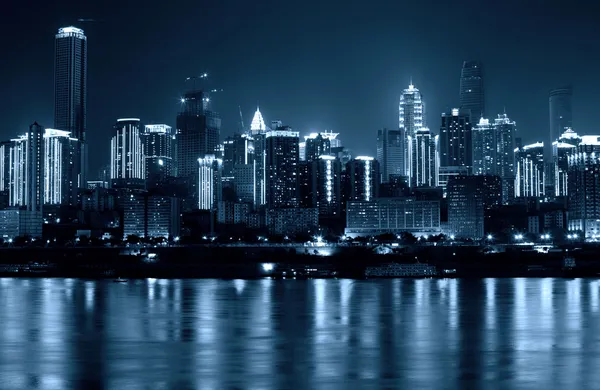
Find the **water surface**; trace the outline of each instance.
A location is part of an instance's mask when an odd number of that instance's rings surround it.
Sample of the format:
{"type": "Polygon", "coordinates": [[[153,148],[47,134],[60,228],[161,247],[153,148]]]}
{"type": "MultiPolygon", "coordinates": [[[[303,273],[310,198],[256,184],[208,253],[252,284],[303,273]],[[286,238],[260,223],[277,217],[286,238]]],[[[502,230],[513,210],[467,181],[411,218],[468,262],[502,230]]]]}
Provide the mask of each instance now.
{"type": "Polygon", "coordinates": [[[353,281],[349,280],[252,280],[142,280],[123,283],[69,279],[0,279],[0,388],[7,389],[415,389],[600,389],[600,282],[593,279],[546,279],[410,280],[353,281]]]}

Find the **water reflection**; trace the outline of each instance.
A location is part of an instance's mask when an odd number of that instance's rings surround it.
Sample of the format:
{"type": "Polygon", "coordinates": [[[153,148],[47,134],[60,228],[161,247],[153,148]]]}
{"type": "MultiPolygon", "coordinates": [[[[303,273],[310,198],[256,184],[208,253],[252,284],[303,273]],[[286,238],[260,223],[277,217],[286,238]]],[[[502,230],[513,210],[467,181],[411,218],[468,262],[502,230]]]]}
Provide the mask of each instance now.
{"type": "Polygon", "coordinates": [[[73,279],[0,279],[0,325],[0,376],[3,388],[62,389],[98,388],[209,389],[238,388],[274,389],[487,388],[529,389],[596,388],[599,381],[600,348],[597,337],[600,284],[597,280],[575,279],[395,280],[369,281],[335,280],[284,281],[142,280],[119,284],[108,281],[84,281],[73,279]]]}

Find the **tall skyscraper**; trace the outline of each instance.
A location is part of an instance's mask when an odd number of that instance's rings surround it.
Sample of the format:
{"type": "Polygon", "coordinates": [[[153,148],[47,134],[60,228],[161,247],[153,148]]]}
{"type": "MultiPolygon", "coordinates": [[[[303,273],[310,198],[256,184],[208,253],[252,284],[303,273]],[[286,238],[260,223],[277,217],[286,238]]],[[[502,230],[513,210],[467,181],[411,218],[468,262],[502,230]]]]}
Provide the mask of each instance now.
{"type": "Polygon", "coordinates": [[[473,163],[472,152],[472,131],[470,117],[468,113],[459,111],[459,109],[454,108],[450,114],[443,113],[441,119],[439,152],[440,156],[440,166],[447,167],[466,167],[470,169],[473,163]]]}
{"type": "Polygon", "coordinates": [[[78,188],[84,188],[87,180],[87,149],[86,126],[87,82],[87,39],[82,29],[71,27],[65,27],[59,29],[55,37],[55,91],[54,128],[70,132],[72,138],[78,139],[80,149],[75,152],[73,164],[75,173],[78,177],[78,188]]]}
{"type": "MultiPolygon", "coordinates": [[[[330,133],[312,133],[308,136],[305,136],[304,161],[311,162],[317,160],[320,156],[325,155],[329,155],[331,151],[331,140],[330,133]]],[[[334,139],[338,134],[334,134],[332,138],[334,139]]]]}
{"type": "Polygon", "coordinates": [[[153,124],[151,125],[146,125],[142,134],[142,138],[144,150],[145,178],[151,186],[157,185],[163,182],[168,177],[173,176],[174,170],[174,135],[171,127],[164,124],[153,124]]]}
{"type": "Polygon", "coordinates": [[[27,203],[27,197],[26,186],[28,157],[27,159],[28,147],[28,139],[27,135],[21,135],[19,138],[11,139],[9,160],[10,164],[9,173],[9,204],[12,206],[25,206],[27,203]]]}
{"type": "Polygon", "coordinates": [[[254,206],[261,206],[266,204],[266,184],[267,179],[266,164],[266,131],[271,130],[266,127],[262,114],[258,108],[255,113],[251,122],[250,130],[251,134],[254,139],[254,150],[255,154],[254,165],[254,184],[255,188],[254,193],[254,206]]]}
{"type": "Polygon", "coordinates": [[[198,209],[203,210],[216,210],[218,204],[222,197],[222,175],[223,163],[221,159],[217,159],[214,155],[206,155],[205,157],[197,160],[198,166],[198,209]]]}
{"type": "Polygon", "coordinates": [[[333,156],[323,155],[311,163],[311,186],[312,201],[311,207],[318,208],[320,217],[331,218],[339,217],[341,212],[341,164],[339,159],[333,156]]]}
{"type": "Polygon", "coordinates": [[[489,119],[481,118],[477,124],[473,129],[472,133],[473,155],[473,173],[476,175],[496,175],[497,155],[496,145],[497,143],[497,135],[494,126],[490,123],[489,119]]]}
{"type": "Polygon", "coordinates": [[[422,127],[409,137],[409,151],[411,172],[410,173],[410,187],[438,187],[439,174],[438,137],[434,135],[428,128],[422,127]]]}
{"type": "Polygon", "coordinates": [[[268,208],[298,207],[299,203],[298,169],[299,159],[299,133],[291,130],[291,128],[279,126],[279,130],[274,130],[268,131],[265,135],[265,146],[266,162],[265,166],[266,174],[266,200],[268,208]]]}
{"type": "Polygon", "coordinates": [[[597,177],[600,177],[600,162],[597,156],[600,156],[600,136],[583,136],[581,142],[576,148],[568,157],[568,162],[569,168],[568,175],[569,218],[568,223],[570,231],[582,231],[586,239],[596,239],[600,238],[600,182],[597,177]]]}
{"type": "Polygon", "coordinates": [[[572,86],[566,86],[560,88],[554,89],[549,92],[549,119],[550,126],[547,154],[547,159],[550,159],[551,153],[550,145],[560,137],[567,128],[573,128],[572,117],[572,86]]]}
{"type": "Polygon", "coordinates": [[[235,134],[232,136],[227,137],[223,143],[224,148],[223,157],[223,177],[235,177],[235,167],[239,165],[253,165],[255,153],[254,146],[254,138],[249,134],[235,134]]]}
{"type": "Polygon", "coordinates": [[[115,133],[111,142],[111,180],[113,186],[122,187],[132,186],[139,187],[144,186],[145,176],[144,149],[140,119],[136,118],[124,118],[118,120],[114,127],[115,133]]]}
{"type": "Polygon", "coordinates": [[[206,93],[202,90],[187,92],[182,100],[183,111],[178,114],[176,122],[177,168],[177,173],[179,177],[196,178],[198,159],[207,155],[214,155],[219,142],[221,124],[221,120],[217,113],[209,110],[210,99],[206,93]]]}
{"type": "Polygon", "coordinates": [[[0,142],[0,191],[9,191],[10,175],[10,165],[11,141],[0,142]]]}
{"type": "Polygon", "coordinates": [[[261,112],[260,111],[258,107],[252,119],[250,129],[251,133],[256,133],[265,132],[267,129],[266,125],[261,112]]]}
{"type": "Polygon", "coordinates": [[[483,75],[483,70],[481,62],[477,61],[465,61],[462,66],[460,84],[460,109],[469,114],[472,121],[476,123],[485,115],[485,99],[483,75]]]}
{"type": "Polygon", "coordinates": [[[78,197],[77,178],[76,173],[72,164],[73,159],[77,154],[77,150],[79,143],[77,139],[71,137],[69,132],[55,129],[46,129],[43,136],[44,158],[44,203],[54,205],[76,205],[78,197]]]}
{"type": "Polygon", "coordinates": [[[542,141],[531,145],[518,146],[514,151],[515,153],[516,172],[515,187],[515,195],[518,197],[541,197],[545,195],[544,152],[544,145],[542,141]]]}
{"type": "Polygon", "coordinates": [[[494,130],[496,134],[496,161],[497,165],[495,174],[502,179],[503,191],[503,203],[509,203],[514,197],[514,181],[515,177],[514,160],[514,148],[515,150],[514,136],[516,132],[516,123],[510,120],[505,113],[498,115],[494,122],[494,130]]]}
{"type": "Polygon", "coordinates": [[[409,148],[408,137],[412,136],[415,132],[426,125],[425,116],[425,105],[420,92],[411,82],[408,88],[404,90],[400,98],[399,109],[399,128],[404,145],[403,166],[404,176],[410,176],[410,172],[411,168],[409,164],[409,148]]]}
{"type": "Polygon", "coordinates": [[[406,176],[404,161],[406,150],[406,142],[403,131],[398,130],[379,129],[377,135],[377,155],[376,157],[380,164],[381,174],[381,183],[389,183],[391,175],[400,176],[406,176]]]}

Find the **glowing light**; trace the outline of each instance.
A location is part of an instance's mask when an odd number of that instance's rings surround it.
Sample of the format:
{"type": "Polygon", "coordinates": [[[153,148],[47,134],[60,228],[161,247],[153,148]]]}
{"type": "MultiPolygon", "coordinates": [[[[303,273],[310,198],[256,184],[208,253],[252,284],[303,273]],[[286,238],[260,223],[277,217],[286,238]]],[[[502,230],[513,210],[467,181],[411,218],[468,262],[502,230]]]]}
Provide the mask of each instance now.
{"type": "Polygon", "coordinates": [[[118,121],[116,122],[140,122],[140,119],[138,118],[121,118],[116,120],[118,121]]]}
{"type": "Polygon", "coordinates": [[[221,159],[217,159],[214,155],[208,155],[203,158],[198,159],[199,165],[198,208],[202,210],[211,210],[216,206],[215,203],[216,198],[215,194],[219,191],[216,187],[220,185],[220,178],[223,162],[221,159]]]}
{"type": "Polygon", "coordinates": [[[164,165],[164,161],[161,159],[158,160],[158,165],[163,166],[164,165]]]}
{"type": "Polygon", "coordinates": [[[250,130],[255,132],[262,131],[266,131],[266,126],[262,115],[258,107],[255,113],[251,123],[250,130]]]}
{"type": "Polygon", "coordinates": [[[269,272],[273,271],[274,267],[274,264],[270,263],[265,263],[261,265],[263,266],[262,267],[265,272],[269,272]]]}

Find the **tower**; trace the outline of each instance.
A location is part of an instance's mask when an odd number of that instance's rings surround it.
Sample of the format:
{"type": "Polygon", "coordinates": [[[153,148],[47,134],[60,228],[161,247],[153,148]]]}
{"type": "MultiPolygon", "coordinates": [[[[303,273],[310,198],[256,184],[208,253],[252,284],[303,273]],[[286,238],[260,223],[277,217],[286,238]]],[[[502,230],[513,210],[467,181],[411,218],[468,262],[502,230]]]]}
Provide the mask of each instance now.
{"type": "Polygon", "coordinates": [[[118,120],[114,127],[115,133],[111,142],[111,178],[113,186],[124,187],[134,186],[135,187],[143,187],[145,178],[144,153],[144,148],[141,136],[141,123],[139,118],[124,118],[118,120]]]}
{"type": "MultiPolygon", "coordinates": [[[[573,127],[572,120],[572,86],[566,86],[560,88],[554,89],[549,92],[549,119],[550,127],[548,143],[550,145],[559,138],[567,129],[573,127]]],[[[546,151],[548,158],[551,156],[550,146],[546,151]]]]}
{"type": "Polygon", "coordinates": [[[65,27],[59,29],[55,37],[55,67],[54,94],[55,98],[54,117],[54,128],[70,132],[70,136],[78,140],[78,147],[73,156],[73,165],[78,181],[77,185],[80,189],[86,186],[87,174],[87,149],[86,126],[87,84],[87,38],[82,29],[71,27],[65,27]]]}
{"type": "Polygon", "coordinates": [[[376,157],[380,164],[381,174],[381,183],[389,183],[391,175],[402,176],[406,176],[404,164],[406,141],[401,130],[397,130],[379,129],[377,135],[377,155],[376,157]]]}
{"type": "Polygon", "coordinates": [[[410,176],[409,149],[408,138],[412,136],[415,132],[426,125],[425,120],[425,105],[420,92],[411,82],[408,88],[404,90],[400,98],[399,109],[399,129],[401,133],[401,139],[404,144],[404,151],[401,166],[405,176],[410,176]]]}

